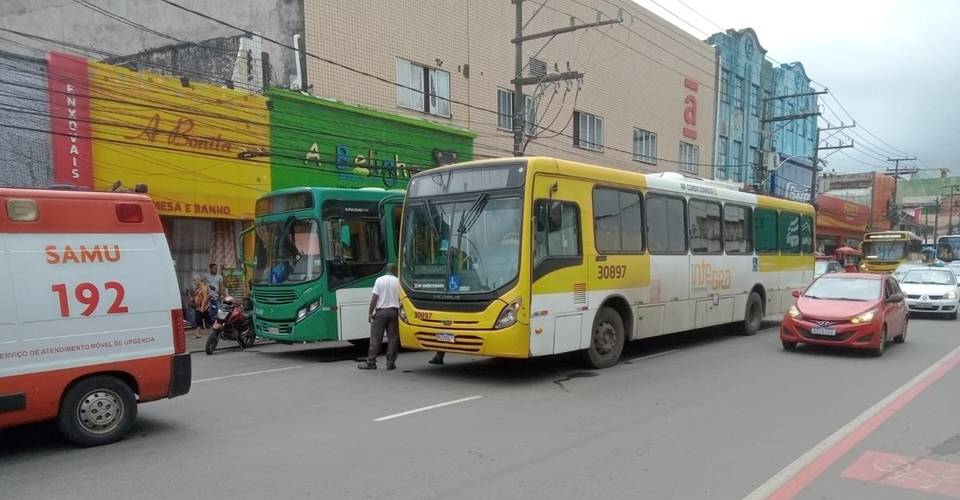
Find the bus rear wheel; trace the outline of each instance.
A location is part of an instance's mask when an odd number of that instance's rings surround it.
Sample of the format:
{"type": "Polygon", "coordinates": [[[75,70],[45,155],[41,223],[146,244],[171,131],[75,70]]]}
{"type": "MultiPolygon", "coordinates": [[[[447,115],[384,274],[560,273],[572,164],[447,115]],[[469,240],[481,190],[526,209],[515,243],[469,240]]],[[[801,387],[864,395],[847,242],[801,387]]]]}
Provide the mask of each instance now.
{"type": "Polygon", "coordinates": [[[742,327],[741,333],[746,336],[755,335],[760,329],[763,319],[763,304],[762,299],[757,292],[751,292],[748,296],[745,311],[745,315],[742,327]]]}
{"type": "Polygon", "coordinates": [[[604,307],[599,310],[595,318],[591,338],[591,344],[584,352],[585,361],[593,368],[606,368],[614,365],[618,362],[624,348],[625,336],[623,321],[619,314],[611,308],[604,307]]]}

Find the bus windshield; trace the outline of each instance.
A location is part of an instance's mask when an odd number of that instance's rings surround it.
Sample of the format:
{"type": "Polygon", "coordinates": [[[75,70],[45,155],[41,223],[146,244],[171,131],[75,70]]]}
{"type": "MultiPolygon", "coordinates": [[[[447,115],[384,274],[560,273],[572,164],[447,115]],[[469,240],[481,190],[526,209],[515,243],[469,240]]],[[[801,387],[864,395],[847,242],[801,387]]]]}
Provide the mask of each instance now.
{"type": "Polygon", "coordinates": [[[264,284],[300,283],[316,279],[322,274],[323,264],[321,253],[319,226],[314,219],[296,219],[291,217],[284,221],[258,224],[256,228],[256,254],[253,284],[264,284]]]}
{"type": "Polygon", "coordinates": [[[866,259],[877,260],[900,260],[906,258],[907,252],[908,242],[904,241],[865,241],[862,245],[864,255],[866,259]]]}
{"type": "Polygon", "coordinates": [[[936,258],[945,262],[951,262],[960,259],[960,236],[956,236],[952,237],[941,237],[937,243],[937,251],[936,258]]]}
{"type": "Polygon", "coordinates": [[[403,269],[402,277],[405,285],[414,291],[456,293],[472,293],[496,290],[513,281],[518,275],[520,252],[520,238],[522,205],[519,197],[489,199],[485,192],[475,198],[464,201],[448,202],[434,202],[428,198],[410,199],[404,212],[403,269]]]}

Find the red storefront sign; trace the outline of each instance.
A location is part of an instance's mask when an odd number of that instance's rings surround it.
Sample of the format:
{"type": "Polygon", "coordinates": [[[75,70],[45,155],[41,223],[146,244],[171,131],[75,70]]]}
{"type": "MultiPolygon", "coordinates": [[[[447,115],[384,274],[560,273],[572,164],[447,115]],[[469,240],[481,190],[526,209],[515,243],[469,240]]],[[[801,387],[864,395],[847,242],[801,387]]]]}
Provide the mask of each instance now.
{"type": "Polygon", "coordinates": [[[87,61],[83,58],[67,54],[51,52],[48,57],[48,96],[50,104],[54,183],[93,189],[92,152],[90,117],[90,108],[87,61]]]}

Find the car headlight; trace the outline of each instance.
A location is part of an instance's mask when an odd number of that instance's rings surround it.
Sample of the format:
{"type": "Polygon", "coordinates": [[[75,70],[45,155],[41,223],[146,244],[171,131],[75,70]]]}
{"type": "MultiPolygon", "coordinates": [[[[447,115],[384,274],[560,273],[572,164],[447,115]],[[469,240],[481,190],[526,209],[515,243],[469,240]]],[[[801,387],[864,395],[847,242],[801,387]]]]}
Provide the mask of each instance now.
{"type": "Polygon", "coordinates": [[[791,318],[796,319],[802,319],[802,315],[798,308],[797,309],[796,305],[791,305],[789,309],[788,310],[788,314],[791,318]]]}
{"type": "Polygon", "coordinates": [[[956,291],[950,290],[945,293],[944,296],[945,299],[953,300],[957,298],[957,295],[956,291]]]}
{"type": "Polygon", "coordinates": [[[858,324],[869,323],[873,321],[876,315],[877,310],[870,310],[855,317],[851,319],[851,323],[858,324]]]}
{"type": "Polygon", "coordinates": [[[308,314],[312,313],[318,309],[322,306],[322,297],[309,304],[305,306],[297,311],[296,320],[298,322],[304,319],[308,314]]]}
{"type": "Polygon", "coordinates": [[[495,323],[494,328],[499,329],[505,328],[511,326],[516,323],[520,307],[522,303],[522,298],[518,298],[513,301],[504,307],[495,323]]]}

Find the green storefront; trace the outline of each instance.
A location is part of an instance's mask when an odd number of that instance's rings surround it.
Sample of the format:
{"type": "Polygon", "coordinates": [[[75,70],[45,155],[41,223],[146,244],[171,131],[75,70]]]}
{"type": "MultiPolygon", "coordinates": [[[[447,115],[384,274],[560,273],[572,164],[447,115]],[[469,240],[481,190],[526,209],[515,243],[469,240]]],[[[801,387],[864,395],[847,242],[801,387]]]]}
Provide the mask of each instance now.
{"type": "Polygon", "coordinates": [[[413,173],[433,167],[473,159],[474,132],[425,120],[396,115],[285,90],[273,89],[268,94],[271,104],[270,121],[272,190],[303,186],[354,188],[363,187],[404,188],[413,173]]]}

